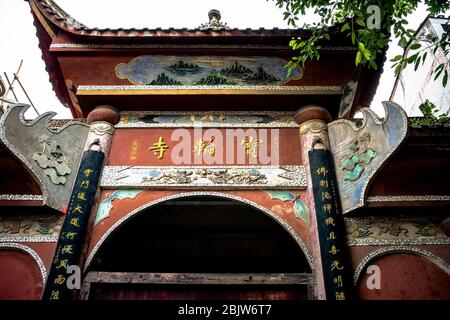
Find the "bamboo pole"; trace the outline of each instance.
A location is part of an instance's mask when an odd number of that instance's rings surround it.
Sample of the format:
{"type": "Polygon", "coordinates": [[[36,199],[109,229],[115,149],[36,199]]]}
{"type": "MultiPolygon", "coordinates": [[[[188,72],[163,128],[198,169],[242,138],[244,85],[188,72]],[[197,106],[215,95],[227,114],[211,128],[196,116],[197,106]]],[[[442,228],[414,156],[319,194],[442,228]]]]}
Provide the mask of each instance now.
{"type": "MultiPolygon", "coordinates": [[[[4,73],[5,77],[7,81],[9,87],[8,90],[10,89],[13,95],[16,102],[18,102],[18,100],[11,83],[8,76],[7,75],[5,71],[4,73]]],[[[5,96],[6,99],[6,96],[8,92],[9,91],[7,91],[4,96],[5,96]]]]}
{"type": "Polygon", "coordinates": [[[29,96],[27,92],[23,86],[20,80],[16,74],[14,72],[14,79],[17,80],[17,81],[22,89],[27,98],[34,110],[39,116],[40,114],[34,105],[29,96]]]}
{"type": "MultiPolygon", "coordinates": [[[[13,90],[13,85],[16,79],[14,78],[12,82],[11,82],[9,87],[7,91],[4,96],[6,97],[10,90],[13,90]]],[[[19,74],[21,68],[23,63],[23,59],[21,59],[19,66],[15,74],[13,75],[19,74]]],[[[6,73],[5,74],[6,76],[6,73]]],[[[16,100],[17,102],[17,99],[16,100]]]]}

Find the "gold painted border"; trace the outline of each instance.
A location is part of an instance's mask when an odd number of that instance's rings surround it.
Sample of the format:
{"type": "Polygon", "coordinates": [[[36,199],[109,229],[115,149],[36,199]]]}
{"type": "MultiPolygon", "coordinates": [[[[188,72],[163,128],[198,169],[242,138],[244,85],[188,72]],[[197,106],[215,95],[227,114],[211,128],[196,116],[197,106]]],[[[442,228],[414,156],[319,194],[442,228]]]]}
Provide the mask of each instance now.
{"type": "Polygon", "coordinates": [[[30,1],[30,6],[33,12],[46,31],[52,39],[52,40],[56,38],[56,35],[48,24],[44,17],[43,17],[41,13],[37,7],[34,3],[30,1]]]}
{"type": "MultiPolygon", "coordinates": [[[[176,45],[178,44],[113,44],[115,45],[108,44],[86,43],[56,43],[50,45],[50,49],[54,50],[65,49],[116,49],[159,49],[163,48],[176,49],[264,49],[279,50],[287,52],[288,51],[292,51],[287,47],[283,45],[259,45],[255,44],[241,45],[223,45],[219,44],[215,45],[199,44],[194,45],[190,44],[176,45]]],[[[350,46],[340,46],[336,47],[328,46],[324,46],[318,50],[321,51],[357,51],[357,48],[350,46]]]]}
{"type": "Polygon", "coordinates": [[[211,86],[211,88],[200,87],[196,88],[192,86],[188,88],[181,86],[164,89],[160,87],[153,88],[150,86],[139,86],[139,88],[133,88],[133,86],[79,86],[76,94],[79,96],[106,95],[112,95],[116,96],[127,95],[201,95],[284,95],[341,95],[343,90],[342,86],[274,86],[274,88],[260,87],[256,86],[252,87],[232,86],[228,88],[211,86]]]}

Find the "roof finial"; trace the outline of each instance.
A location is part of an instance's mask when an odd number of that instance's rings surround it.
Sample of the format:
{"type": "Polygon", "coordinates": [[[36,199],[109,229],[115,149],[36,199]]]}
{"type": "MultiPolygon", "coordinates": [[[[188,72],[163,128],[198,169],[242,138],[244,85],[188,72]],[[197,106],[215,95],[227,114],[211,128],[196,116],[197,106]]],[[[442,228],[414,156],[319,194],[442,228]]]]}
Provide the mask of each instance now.
{"type": "Polygon", "coordinates": [[[220,22],[221,16],[220,11],[216,10],[217,9],[213,9],[208,12],[209,22],[201,25],[199,27],[200,30],[213,30],[215,31],[228,30],[230,29],[226,23],[224,23],[220,22]]]}
{"type": "Polygon", "coordinates": [[[217,9],[213,9],[208,12],[209,21],[212,22],[213,19],[217,20],[215,21],[220,21],[221,17],[220,11],[216,10],[217,9]]]}

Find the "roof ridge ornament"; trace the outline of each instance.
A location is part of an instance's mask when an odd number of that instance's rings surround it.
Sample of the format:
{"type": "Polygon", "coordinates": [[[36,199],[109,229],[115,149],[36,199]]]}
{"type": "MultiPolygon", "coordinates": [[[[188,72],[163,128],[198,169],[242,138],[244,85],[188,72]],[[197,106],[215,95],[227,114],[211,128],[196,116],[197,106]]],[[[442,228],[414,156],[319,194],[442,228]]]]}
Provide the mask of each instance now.
{"type": "Polygon", "coordinates": [[[205,31],[210,30],[217,31],[230,30],[230,28],[227,24],[227,23],[220,22],[221,16],[220,11],[216,10],[217,9],[213,9],[208,12],[209,22],[201,24],[197,29],[205,31]]]}
{"type": "Polygon", "coordinates": [[[76,29],[77,30],[85,28],[88,28],[83,24],[81,23],[66,12],[54,1],[52,0],[39,0],[39,1],[42,6],[48,13],[52,14],[54,18],[58,21],[67,25],[67,27],[76,29]]]}

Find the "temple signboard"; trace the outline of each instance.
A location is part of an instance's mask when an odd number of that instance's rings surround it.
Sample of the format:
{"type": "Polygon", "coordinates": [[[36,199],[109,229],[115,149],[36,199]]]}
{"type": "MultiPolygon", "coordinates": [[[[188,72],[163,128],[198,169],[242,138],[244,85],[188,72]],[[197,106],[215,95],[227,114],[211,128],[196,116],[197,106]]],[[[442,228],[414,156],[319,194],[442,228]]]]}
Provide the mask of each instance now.
{"type": "Polygon", "coordinates": [[[280,121],[280,115],[230,114],[225,116],[204,114],[198,115],[154,115],[148,123],[149,116],[141,116],[139,120],[128,125],[129,115],[123,116],[116,132],[108,163],[104,170],[100,185],[105,188],[176,188],[249,189],[253,188],[290,189],[304,189],[306,185],[305,167],[301,164],[301,159],[297,129],[288,124],[272,126],[272,121],[280,121]],[[259,123],[261,126],[240,128],[243,119],[249,124],[259,123]],[[187,124],[192,121],[192,127],[180,128],[177,124],[187,124]]]}

